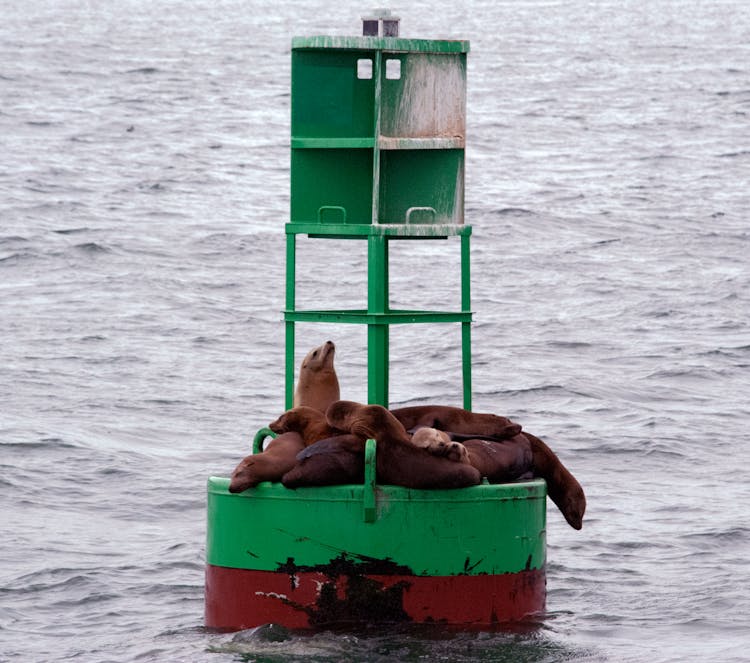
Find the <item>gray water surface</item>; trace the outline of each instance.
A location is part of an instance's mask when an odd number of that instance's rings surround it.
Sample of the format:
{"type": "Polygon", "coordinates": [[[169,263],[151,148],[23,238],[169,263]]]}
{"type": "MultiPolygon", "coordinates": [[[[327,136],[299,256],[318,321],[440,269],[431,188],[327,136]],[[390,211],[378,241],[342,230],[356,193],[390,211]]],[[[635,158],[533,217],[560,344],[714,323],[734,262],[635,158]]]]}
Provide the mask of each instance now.
{"type": "MultiPolygon", "coordinates": [[[[474,409],[505,414],[548,441],[587,490],[588,510],[582,531],[573,531],[549,502],[547,614],[536,628],[513,633],[460,635],[436,632],[291,635],[270,627],[237,634],[208,633],[202,626],[206,477],[227,474],[248,450],[253,433],[283,410],[284,223],[289,209],[289,44],[293,35],[357,34],[360,14],[369,10],[320,0],[304,3],[177,2],[44,0],[27,5],[0,0],[0,547],[0,660],[49,661],[746,661],[748,656],[750,489],[746,433],[750,410],[750,8],[737,0],[706,2],[416,2],[397,7],[403,36],[470,39],[466,215],[472,226],[474,409]]],[[[460,402],[460,332],[451,326],[423,325],[392,330],[391,403],[460,402]]],[[[391,251],[393,307],[453,307],[458,299],[458,245],[451,242],[399,242],[391,251]]],[[[364,248],[359,243],[300,239],[298,301],[337,307],[360,305],[365,291],[364,248]]],[[[333,338],[344,398],[365,400],[366,333],[356,325],[299,325],[298,353],[333,338]]]]}

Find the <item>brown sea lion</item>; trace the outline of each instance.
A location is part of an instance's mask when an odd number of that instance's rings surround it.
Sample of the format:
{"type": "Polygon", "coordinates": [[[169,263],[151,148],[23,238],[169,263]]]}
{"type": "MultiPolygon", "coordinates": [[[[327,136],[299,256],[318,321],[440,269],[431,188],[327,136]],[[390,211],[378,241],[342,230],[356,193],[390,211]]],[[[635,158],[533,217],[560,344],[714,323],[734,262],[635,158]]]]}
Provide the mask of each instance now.
{"type": "Polygon", "coordinates": [[[521,432],[521,426],[504,417],[493,414],[477,413],[456,407],[440,405],[426,405],[424,406],[412,406],[393,409],[390,411],[401,423],[407,429],[425,426],[456,433],[463,434],[492,437],[499,440],[511,438],[521,432]]]}
{"type": "Polygon", "coordinates": [[[454,461],[447,458],[433,455],[429,451],[399,440],[392,441],[385,439],[377,442],[376,461],[376,475],[378,483],[396,485],[410,488],[431,489],[462,488],[479,484],[481,480],[480,472],[469,464],[454,461]]]}
{"type": "Polygon", "coordinates": [[[340,399],[340,388],[334,366],[335,344],[330,340],[317,348],[312,349],[307,355],[302,362],[293,399],[293,407],[306,406],[324,412],[331,403],[340,399]]]}
{"type": "Polygon", "coordinates": [[[374,439],[378,441],[382,439],[397,440],[411,445],[411,439],[404,427],[385,407],[376,404],[366,405],[351,401],[340,400],[331,404],[326,411],[326,420],[331,427],[357,435],[367,439],[374,439]]]}
{"type": "Polygon", "coordinates": [[[477,469],[491,483],[503,483],[533,476],[533,468],[531,444],[522,433],[508,440],[498,441],[491,441],[480,439],[470,439],[463,442],[468,454],[470,464],[477,469]]]}
{"type": "Polygon", "coordinates": [[[365,405],[350,401],[339,401],[329,406],[326,415],[329,425],[364,438],[377,440],[376,465],[376,476],[378,483],[397,485],[412,488],[432,489],[465,487],[478,484],[481,479],[479,472],[469,464],[460,463],[433,454],[412,444],[410,437],[398,420],[385,408],[379,405],[365,405]]]}
{"type": "Polygon", "coordinates": [[[453,441],[450,435],[444,431],[429,427],[420,427],[412,434],[411,443],[415,446],[426,449],[434,455],[442,456],[454,461],[468,463],[470,462],[469,455],[465,446],[459,442],[453,441]]]}
{"type": "Polygon", "coordinates": [[[321,440],[307,447],[297,455],[296,462],[284,475],[281,480],[284,486],[291,488],[306,486],[321,486],[360,483],[364,482],[364,454],[365,442],[360,436],[345,434],[321,440]]]}
{"type": "Polygon", "coordinates": [[[544,478],[547,484],[548,497],[554,502],[570,525],[577,530],[581,530],[584,513],[586,508],[586,500],[584,492],[580,484],[549,447],[539,438],[524,431],[523,435],[529,440],[532,452],[534,476],[544,478]]]}
{"type": "Polygon", "coordinates": [[[269,424],[269,428],[275,433],[280,434],[292,431],[300,434],[303,438],[306,447],[319,440],[336,435],[339,431],[333,428],[327,423],[325,414],[311,407],[305,406],[300,406],[288,410],[273,422],[269,424]]]}
{"type": "Polygon", "coordinates": [[[238,493],[255,486],[262,481],[277,481],[297,463],[296,455],[305,448],[302,436],[296,432],[286,432],[272,440],[263,452],[252,454],[243,459],[233,471],[229,487],[229,493],[238,493]]]}

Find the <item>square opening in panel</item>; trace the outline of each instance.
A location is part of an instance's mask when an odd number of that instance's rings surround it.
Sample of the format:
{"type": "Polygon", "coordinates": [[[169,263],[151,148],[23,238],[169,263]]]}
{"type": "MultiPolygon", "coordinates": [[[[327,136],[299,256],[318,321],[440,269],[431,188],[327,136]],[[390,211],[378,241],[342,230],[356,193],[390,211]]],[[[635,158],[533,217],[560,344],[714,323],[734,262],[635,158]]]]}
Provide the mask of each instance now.
{"type": "Polygon", "coordinates": [[[368,79],[372,79],[373,75],[373,63],[371,59],[357,59],[357,78],[363,80],[368,79]]]}
{"type": "Polygon", "coordinates": [[[385,73],[386,79],[391,80],[399,80],[401,77],[401,60],[392,58],[386,60],[386,68],[385,73]]]}

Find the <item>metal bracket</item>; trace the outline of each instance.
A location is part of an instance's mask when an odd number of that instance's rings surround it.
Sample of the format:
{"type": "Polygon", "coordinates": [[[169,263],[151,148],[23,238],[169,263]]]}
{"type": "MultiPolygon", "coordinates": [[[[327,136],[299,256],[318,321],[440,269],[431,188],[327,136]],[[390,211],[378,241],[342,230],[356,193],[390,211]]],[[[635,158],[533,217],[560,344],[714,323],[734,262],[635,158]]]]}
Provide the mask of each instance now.
{"type": "Polygon", "coordinates": [[[363,516],[364,522],[369,523],[375,522],[376,518],[376,500],[375,496],[376,474],[376,441],[373,439],[367,439],[365,448],[364,471],[363,498],[363,516]]]}

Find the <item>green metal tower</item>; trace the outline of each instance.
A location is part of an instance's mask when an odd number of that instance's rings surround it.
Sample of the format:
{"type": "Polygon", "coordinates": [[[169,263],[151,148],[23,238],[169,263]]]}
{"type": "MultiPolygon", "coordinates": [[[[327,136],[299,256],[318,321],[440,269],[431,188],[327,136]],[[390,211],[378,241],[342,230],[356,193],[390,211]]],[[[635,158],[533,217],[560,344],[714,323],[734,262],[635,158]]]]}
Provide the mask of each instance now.
{"type": "Polygon", "coordinates": [[[467,41],[419,40],[385,36],[293,38],[292,46],[291,153],[291,215],[286,227],[286,351],[285,408],[292,408],[294,385],[295,322],[330,322],[368,325],[368,402],[389,406],[389,327],[393,324],[426,323],[461,323],[463,390],[463,407],[471,410],[470,226],[464,224],[464,163],[466,115],[466,56],[470,48],[467,41]],[[367,309],[345,310],[298,310],[295,299],[296,236],[302,234],[312,238],[368,240],[367,309]],[[459,236],[461,243],[461,311],[395,310],[389,306],[389,241],[403,239],[443,239],[459,236]]]}

